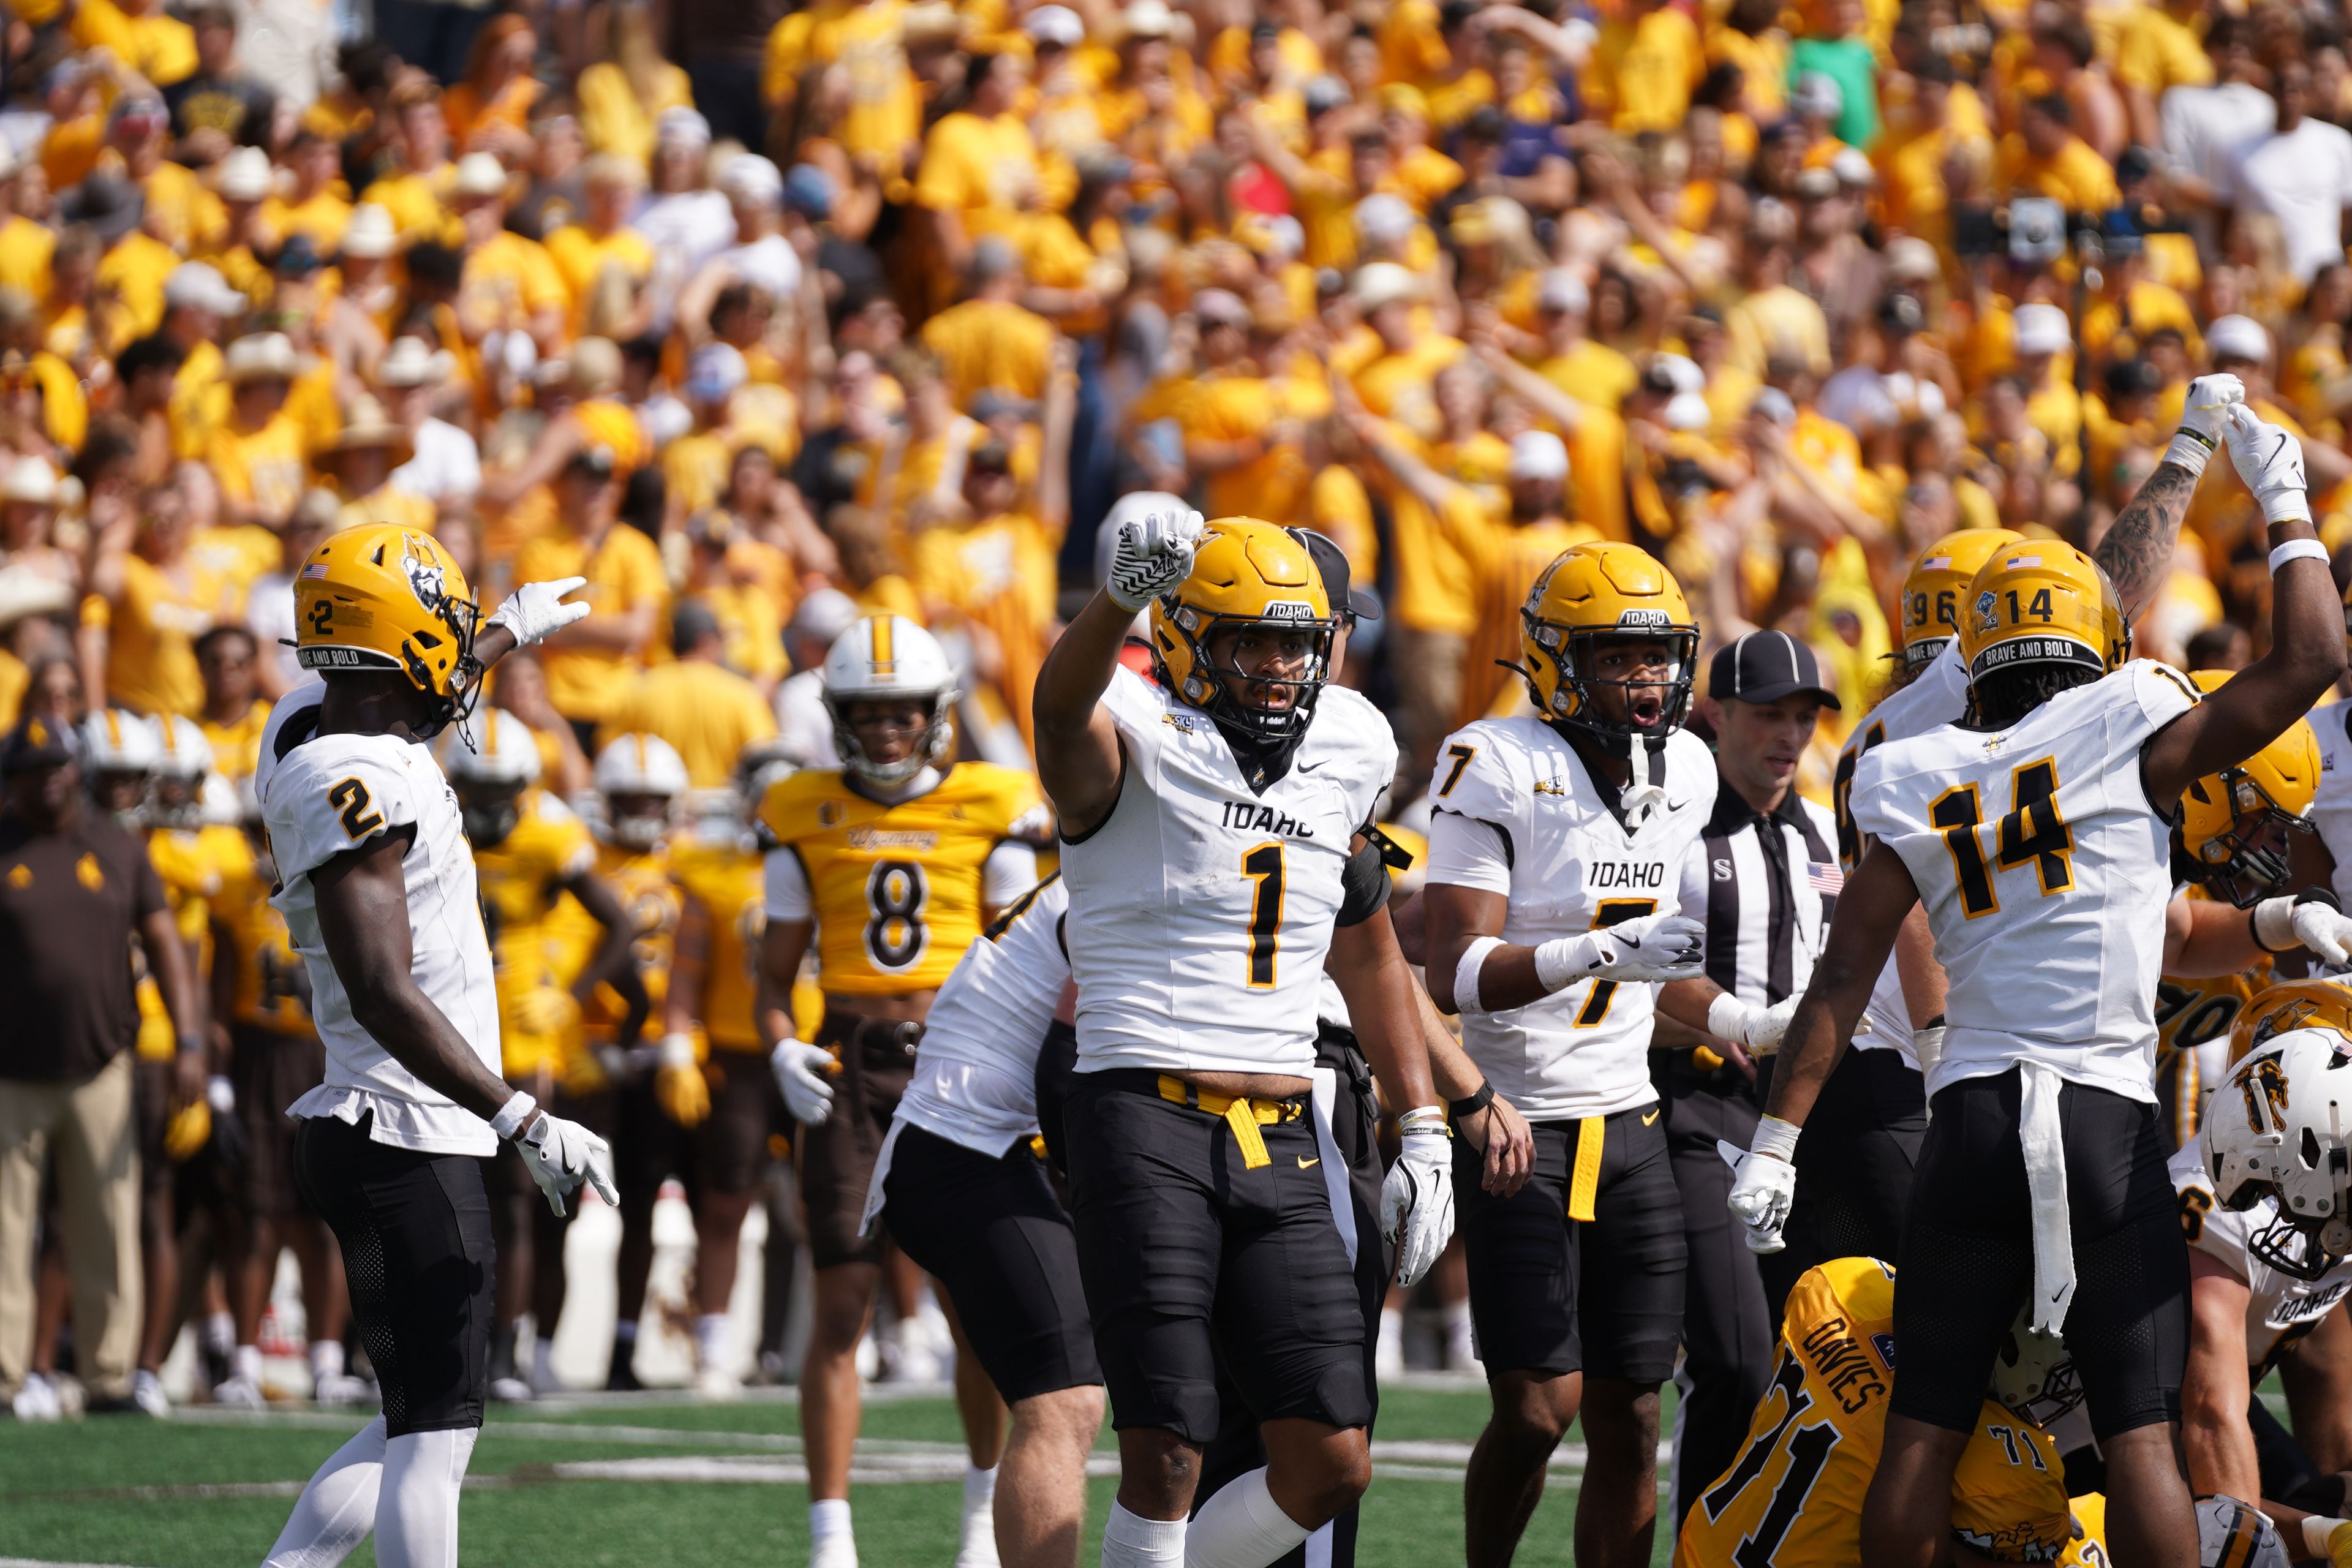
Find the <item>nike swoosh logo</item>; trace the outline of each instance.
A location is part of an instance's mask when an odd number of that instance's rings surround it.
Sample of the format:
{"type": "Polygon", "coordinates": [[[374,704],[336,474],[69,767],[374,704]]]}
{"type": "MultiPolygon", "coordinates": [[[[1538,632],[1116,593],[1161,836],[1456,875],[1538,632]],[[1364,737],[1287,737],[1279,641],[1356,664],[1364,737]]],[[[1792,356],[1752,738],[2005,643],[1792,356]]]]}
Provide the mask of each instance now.
{"type": "Polygon", "coordinates": [[[1319,1164],[1319,1157],[1313,1159],[1303,1157],[1297,1157],[1297,1167],[1302,1170],[1311,1168],[1319,1164]]]}
{"type": "Polygon", "coordinates": [[[1297,764],[1296,771],[1303,774],[1319,770],[1330,759],[1322,759],[1311,763],[1302,762],[1297,764]]]}
{"type": "Polygon", "coordinates": [[[1680,811],[1691,803],[1687,800],[1681,802],[1668,802],[1666,809],[1671,812],[1680,811]]]}
{"type": "Polygon", "coordinates": [[[1643,1123],[1645,1127],[1654,1124],[1660,1112],[1654,1110],[1642,1117],[1643,1123]]]}

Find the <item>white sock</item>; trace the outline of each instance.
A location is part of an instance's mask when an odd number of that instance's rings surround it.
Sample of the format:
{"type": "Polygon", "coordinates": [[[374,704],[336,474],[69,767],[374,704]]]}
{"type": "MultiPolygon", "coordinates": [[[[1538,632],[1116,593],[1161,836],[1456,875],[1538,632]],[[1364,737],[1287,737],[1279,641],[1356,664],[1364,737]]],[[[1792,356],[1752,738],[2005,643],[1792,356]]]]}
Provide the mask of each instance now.
{"type": "Polygon", "coordinates": [[[202,1342],[205,1349],[223,1354],[230,1353],[237,1344],[234,1319],[226,1311],[210,1313],[205,1320],[201,1334],[202,1342]]]}
{"type": "Polygon", "coordinates": [[[725,1312],[701,1314],[697,1320],[696,1335],[699,1363],[705,1370],[725,1365],[730,1319],[725,1312]]]}
{"type": "Polygon", "coordinates": [[[1473,1319],[1470,1302],[1466,1299],[1445,1303],[1444,1307],[1444,1321],[1449,1334],[1467,1334],[1471,1330],[1473,1319]]]}
{"type": "Polygon", "coordinates": [[[1379,1337],[1382,1343],[1396,1343],[1401,1347],[1405,1330],[1405,1315],[1400,1308],[1382,1308],[1379,1327],[1379,1337]]]}
{"type": "Polygon", "coordinates": [[[1131,1512],[1115,1500],[1105,1526],[1100,1568],[1183,1568],[1186,1563],[1187,1522],[1182,1520],[1164,1521],[1145,1519],[1131,1512]]]}
{"type": "Polygon", "coordinates": [[[536,1388],[553,1388],[557,1382],[552,1371],[553,1341],[550,1338],[539,1337],[534,1340],[531,1371],[530,1380],[536,1388]]]}
{"type": "Polygon", "coordinates": [[[845,1498],[814,1500],[809,1506],[809,1528],[813,1542],[835,1535],[848,1536],[852,1534],[851,1505],[845,1498]]]}
{"type": "Polygon", "coordinates": [[[1183,1543],[1184,1568],[1264,1568],[1307,1539],[1310,1530],[1289,1518],[1271,1496],[1264,1467],[1227,1484],[1198,1508],[1183,1543]]]}
{"type": "Polygon", "coordinates": [[[339,1449],[312,1475],[265,1562],[264,1568],[334,1568],[364,1539],[374,1526],[386,1442],[384,1419],[379,1415],[339,1449]]]}
{"type": "Polygon", "coordinates": [[[263,1368],[263,1359],[257,1345],[237,1345],[232,1355],[232,1375],[248,1379],[257,1386],[261,1382],[263,1368]]]}
{"type": "Polygon", "coordinates": [[[968,1520],[975,1511],[985,1513],[992,1508],[998,1474],[996,1467],[982,1468],[968,1462],[963,1479],[963,1513],[968,1520]]]}
{"type": "Polygon", "coordinates": [[[385,1443],[383,1481],[377,1511],[375,1550],[379,1568],[457,1568],[459,1502],[463,1480],[479,1434],[478,1427],[410,1434],[385,1443]]]}
{"type": "Polygon", "coordinates": [[[340,1341],[320,1340],[311,1342],[309,1352],[314,1383],[343,1375],[346,1370],[345,1348],[340,1341]]]}

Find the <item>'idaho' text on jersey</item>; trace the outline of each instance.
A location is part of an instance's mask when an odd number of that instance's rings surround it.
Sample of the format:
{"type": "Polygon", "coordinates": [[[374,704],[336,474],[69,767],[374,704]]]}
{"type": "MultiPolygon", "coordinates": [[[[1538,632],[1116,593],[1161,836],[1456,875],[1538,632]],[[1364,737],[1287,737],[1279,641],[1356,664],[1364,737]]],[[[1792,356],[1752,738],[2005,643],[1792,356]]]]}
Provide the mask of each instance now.
{"type": "MultiPolygon", "coordinates": [[[[1665,802],[1630,834],[1604,800],[1617,786],[1594,781],[1567,740],[1539,719],[1518,717],[1475,722],[1449,738],[1436,762],[1429,880],[1507,895],[1502,941],[1529,945],[1679,907],[1680,877],[1713,811],[1718,777],[1705,743],[1685,731],[1670,736],[1665,750],[1665,802]]],[[[1601,1116],[1654,1102],[1647,1060],[1656,991],[1654,984],[1585,980],[1516,1011],[1464,1016],[1465,1045],[1497,1090],[1533,1120],[1601,1116]]]]}
{"type": "Polygon", "coordinates": [[[1946,1047],[1927,1091],[1965,1078],[1997,1074],[2031,1057],[2067,1078],[2150,1103],[2157,1029],[2153,1015],[2170,890],[2168,823],[2145,798],[2140,757],[2147,740],[2199,700],[2186,679],[2163,666],[2143,660],[2054,697],[2007,731],[1979,731],[1951,725],[1870,750],[1857,765],[1850,800],[1858,827],[1899,853],[1919,890],[1948,980],[1946,1047]]]}
{"type": "Polygon", "coordinates": [[[282,886],[274,899],[310,975],[315,1023],[327,1052],[325,1081],[289,1109],[297,1116],[333,1115],[352,1121],[372,1110],[373,1141],[427,1152],[488,1156],[498,1144],[488,1124],[419,1080],[358,1025],[321,937],[310,873],[338,855],[405,826],[415,829],[403,863],[415,981],[493,1076],[501,1071],[500,1037],[492,963],[478,899],[476,875],[457,798],[427,748],[390,735],[336,734],[313,738],[320,687],[282,700],[265,734],[256,783],[282,886]]]}
{"type": "Polygon", "coordinates": [[[1079,983],[1078,1057],[1080,1070],[1145,1068],[1164,1071],[1307,1072],[1313,1065],[1320,974],[1342,899],[1342,873],[1355,833],[1371,824],[1394,767],[1395,742],[1385,719],[1356,692],[1327,686],[1288,772],[1259,795],[1251,793],[1228,742],[1211,720],[1132,672],[1117,671],[1103,700],[1122,741],[1126,761],[1120,794],[1108,816],[1086,836],[1066,841],[1061,862],[1071,904],[1066,929],[1072,968],[1079,983]]]}

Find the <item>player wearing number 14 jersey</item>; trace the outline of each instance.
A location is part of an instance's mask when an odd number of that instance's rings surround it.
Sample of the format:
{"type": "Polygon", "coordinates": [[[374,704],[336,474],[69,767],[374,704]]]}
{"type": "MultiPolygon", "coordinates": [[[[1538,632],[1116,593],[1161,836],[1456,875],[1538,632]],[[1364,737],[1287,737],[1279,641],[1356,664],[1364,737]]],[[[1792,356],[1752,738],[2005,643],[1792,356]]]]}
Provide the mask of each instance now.
{"type": "MultiPolygon", "coordinates": [[[[807,1126],[800,1172],[815,1277],[815,1312],[801,1387],[803,1425],[811,1474],[813,1561],[820,1568],[855,1568],[845,1488],[859,1415],[855,1354],[879,1278],[880,1239],[860,1234],[868,1185],[893,1115],[910,1078],[922,1021],[938,989],[995,913],[1037,881],[1032,840],[1043,835],[1047,818],[1033,776],[988,763],[948,763],[954,676],[937,641],[910,620],[885,615],[860,619],[836,640],[823,667],[824,692],[845,768],[796,772],[771,784],[759,811],[771,848],[765,858],[766,917],[759,978],[759,1022],[790,1110],[807,1126]],[[793,1037],[790,991],[813,945],[826,1005],[814,1043],[793,1037]]],[[[968,1408],[992,1402],[974,1357],[958,1357],[968,1408]]],[[[974,1465],[992,1470],[999,1435],[972,1432],[974,1465]]]]}

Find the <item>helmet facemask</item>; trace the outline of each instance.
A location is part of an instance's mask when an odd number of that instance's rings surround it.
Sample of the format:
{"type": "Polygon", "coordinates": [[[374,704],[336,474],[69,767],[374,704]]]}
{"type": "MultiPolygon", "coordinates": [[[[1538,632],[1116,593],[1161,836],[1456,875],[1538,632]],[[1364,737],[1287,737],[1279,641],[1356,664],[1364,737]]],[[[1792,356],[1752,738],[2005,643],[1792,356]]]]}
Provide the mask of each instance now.
{"type": "Polygon", "coordinates": [[[88,774],[88,788],[93,801],[110,815],[121,826],[135,830],[153,825],[148,812],[153,792],[154,773],[146,768],[92,768],[88,774]]]}
{"type": "Polygon", "coordinates": [[[153,826],[175,829],[194,829],[204,826],[203,774],[157,773],[148,793],[146,820],[153,826]]]}
{"type": "MultiPolygon", "coordinates": [[[[1328,678],[1338,621],[1330,616],[1225,616],[1176,601],[1164,602],[1166,625],[1188,644],[1192,666],[1176,694],[1208,715],[1233,746],[1270,780],[1286,769],[1289,755],[1305,738],[1321,690],[1328,678]],[[1241,640],[1254,631],[1275,639],[1296,637],[1305,640],[1304,667],[1297,675],[1273,675],[1244,669],[1234,656],[1241,640]],[[1227,658],[1221,665],[1213,657],[1221,648],[1227,658]]],[[[1175,685],[1163,660],[1159,660],[1162,684],[1175,685]]],[[[1274,668],[1284,657],[1278,651],[1260,670],[1274,668]]]]}
{"type": "Polygon", "coordinates": [[[2011,1412],[2044,1431],[2083,1402],[2084,1394],[2077,1371],[2062,1339],[2034,1332],[2025,1313],[2021,1313],[1997,1351],[1991,1378],[1991,1396],[2011,1412]]]}
{"type": "Polygon", "coordinates": [[[668,837],[673,823],[676,802],[673,796],[647,792],[616,792],[606,795],[607,837],[611,842],[623,847],[642,852],[653,850],[668,837]]]}
{"type": "Polygon", "coordinates": [[[2315,832],[2313,823],[2276,805],[2260,784],[2240,768],[2228,768],[2219,774],[2233,817],[2230,828],[2207,839],[2197,850],[2198,881],[2210,893],[2221,895],[2235,907],[2244,910],[2286,889],[2293,834],[2315,832]]]}
{"type": "Polygon", "coordinates": [[[2307,1283],[2318,1280],[2352,1253],[2352,1222],[2339,1215],[2323,1221],[2294,1219],[2281,1211],[2266,1225],[2250,1233],[2247,1244],[2249,1254],[2266,1267],[2307,1283]]]}
{"type": "Polygon", "coordinates": [[[823,700],[833,720],[835,743],[845,767],[861,778],[887,789],[906,783],[946,756],[953,744],[953,728],[950,717],[953,695],[949,689],[928,692],[823,693],[823,700]],[[905,758],[890,763],[869,759],[852,722],[852,711],[862,702],[880,705],[929,704],[929,710],[915,744],[905,758]]]}
{"type": "Polygon", "coordinates": [[[464,829],[469,844],[477,849],[493,848],[504,841],[520,823],[520,797],[527,784],[522,781],[497,782],[483,780],[460,780],[457,785],[464,829]]]}
{"type": "Polygon", "coordinates": [[[1557,679],[1548,720],[1581,728],[1622,752],[1635,740],[1660,740],[1685,723],[1693,703],[1696,664],[1699,637],[1696,628],[1666,624],[1649,628],[1622,626],[1592,627],[1565,626],[1523,611],[1531,655],[1552,661],[1557,679]],[[1612,679],[1585,672],[1597,670],[1600,652],[1605,645],[1628,642],[1660,643],[1671,647],[1670,672],[1664,679],[1612,679]],[[1633,721],[1642,692],[1663,692],[1656,718],[1647,725],[1633,721]],[[1599,692],[1611,687],[1622,692],[1625,720],[1609,718],[1598,701],[1599,692]]]}

